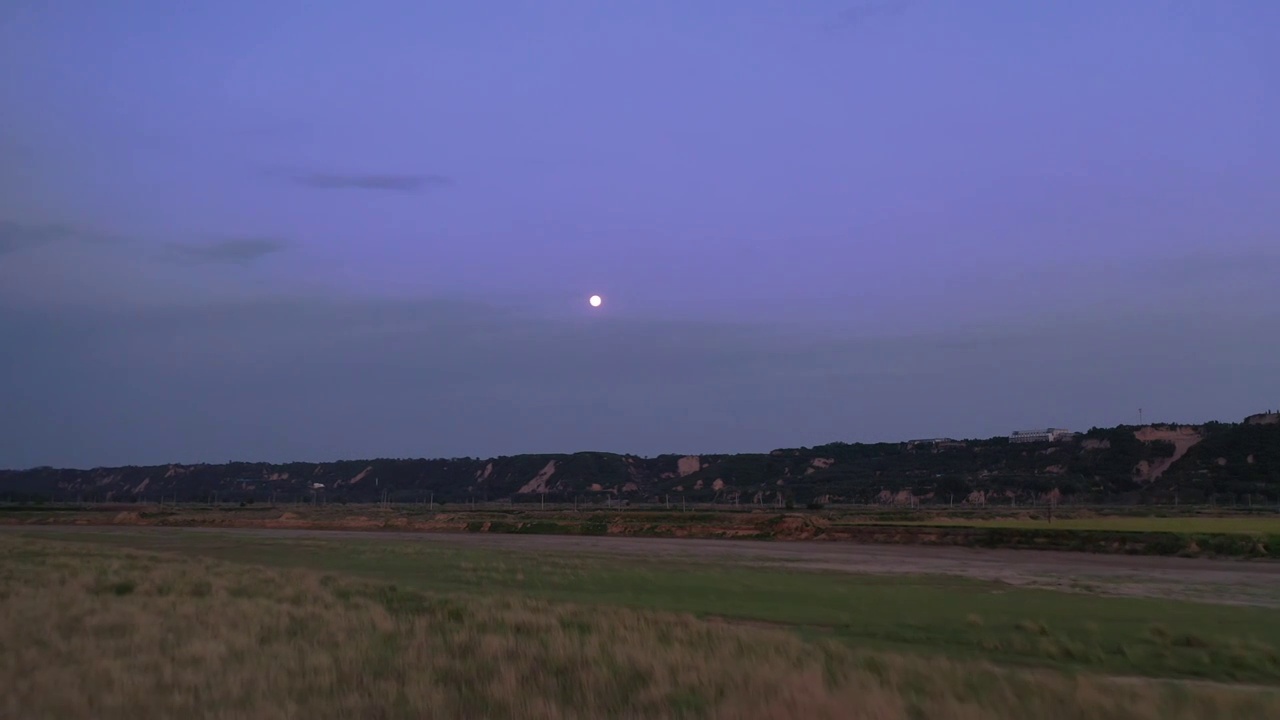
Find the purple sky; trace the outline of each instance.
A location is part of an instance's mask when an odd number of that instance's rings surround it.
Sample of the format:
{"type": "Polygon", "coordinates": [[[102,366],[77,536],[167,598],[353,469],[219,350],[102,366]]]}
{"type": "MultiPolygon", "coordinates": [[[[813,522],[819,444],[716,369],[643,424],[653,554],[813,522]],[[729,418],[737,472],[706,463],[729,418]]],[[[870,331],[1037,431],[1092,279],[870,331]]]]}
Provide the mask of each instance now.
{"type": "Polygon", "coordinates": [[[785,2],[780,0],[443,2],[131,2],[7,0],[0,8],[0,467],[396,456],[482,456],[531,451],[715,452],[926,436],[991,436],[1022,427],[1109,425],[1137,420],[1233,420],[1280,403],[1280,6],[1268,0],[785,2]],[[594,291],[606,298],[599,312],[585,304],[594,291]]]}

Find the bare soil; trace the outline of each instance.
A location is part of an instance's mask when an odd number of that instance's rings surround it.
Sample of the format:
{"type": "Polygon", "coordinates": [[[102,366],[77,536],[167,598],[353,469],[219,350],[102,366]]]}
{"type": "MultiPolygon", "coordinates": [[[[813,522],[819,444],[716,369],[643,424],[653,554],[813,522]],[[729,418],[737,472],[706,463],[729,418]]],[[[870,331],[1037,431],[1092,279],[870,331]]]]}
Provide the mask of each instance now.
{"type": "Polygon", "coordinates": [[[1147,426],[1135,432],[1135,437],[1143,442],[1164,441],[1172,443],[1175,448],[1173,455],[1149,465],[1143,460],[1137,471],[1140,479],[1144,482],[1149,482],[1159,478],[1165,471],[1185,455],[1190,449],[1201,441],[1204,437],[1194,428],[1189,427],[1171,428],[1158,428],[1147,426]]]}

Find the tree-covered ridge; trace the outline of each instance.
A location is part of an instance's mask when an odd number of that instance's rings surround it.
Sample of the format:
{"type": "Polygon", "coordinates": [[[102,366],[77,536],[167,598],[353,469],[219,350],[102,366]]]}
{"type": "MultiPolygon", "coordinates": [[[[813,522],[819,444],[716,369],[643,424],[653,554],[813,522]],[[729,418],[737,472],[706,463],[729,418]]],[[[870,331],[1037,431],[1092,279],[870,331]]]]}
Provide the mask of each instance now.
{"type": "Polygon", "coordinates": [[[321,463],[235,463],[80,469],[41,468],[0,471],[0,500],[179,501],[222,500],[250,502],[322,499],[327,502],[574,502],[663,502],[672,497],[689,501],[771,505],[789,502],[973,503],[1008,502],[1044,497],[1117,502],[1179,502],[1280,501],[1280,422],[1257,421],[1255,415],[1245,423],[1099,427],[1061,442],[1012,443],[1006,438],[863,444],[840,442],[754,454],[642,457],[609,453],[533,454],[487,458],[353,460],[321,463]]]}

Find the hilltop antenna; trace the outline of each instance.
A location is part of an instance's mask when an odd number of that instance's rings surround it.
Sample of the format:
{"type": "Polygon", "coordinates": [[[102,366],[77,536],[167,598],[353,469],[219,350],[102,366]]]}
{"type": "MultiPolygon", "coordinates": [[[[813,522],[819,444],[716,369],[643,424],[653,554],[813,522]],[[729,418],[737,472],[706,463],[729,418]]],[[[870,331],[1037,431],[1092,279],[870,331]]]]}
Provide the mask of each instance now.
{"type": "Polygon", "coordinates": [[[1139,425],[1143,425],[1143,410],[1141,407],[1138,409],[1139,417],[1139,425]]]}

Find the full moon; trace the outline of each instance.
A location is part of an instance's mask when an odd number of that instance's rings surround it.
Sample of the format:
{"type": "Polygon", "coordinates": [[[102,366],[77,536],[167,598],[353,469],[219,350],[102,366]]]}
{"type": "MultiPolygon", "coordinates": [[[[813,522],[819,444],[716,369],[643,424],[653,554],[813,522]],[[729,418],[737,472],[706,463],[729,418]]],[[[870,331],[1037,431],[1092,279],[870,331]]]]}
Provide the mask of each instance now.
{"type": "Polygon", "coordinates": [[[589,299],[589,304],[593,307],[597,307],[601,306],[602,302],[601,296],[597,295],[592,295],[589,299]]]}

